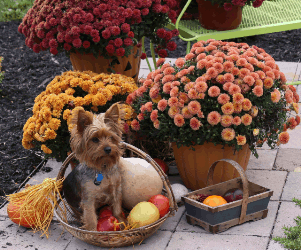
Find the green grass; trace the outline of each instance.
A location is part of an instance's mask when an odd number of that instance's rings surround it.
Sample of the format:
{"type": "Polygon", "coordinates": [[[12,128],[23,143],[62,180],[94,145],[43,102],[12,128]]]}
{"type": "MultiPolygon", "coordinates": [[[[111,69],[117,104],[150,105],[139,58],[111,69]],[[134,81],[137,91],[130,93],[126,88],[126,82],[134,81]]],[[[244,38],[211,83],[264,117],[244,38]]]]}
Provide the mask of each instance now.
{"type": "MultiPolygon", "coordinates": [[[[287,236],[283,237],[276,237],[272,239],[282,244],[286,249],[299,250],[301,249],[301,217],[299,216],[298,216],[294,219],[296,223],[296,226],[288,227],[283,227],[284,233],[287,236]]],[[[297,205],[301,207],[301,200],[299,200],[294,198],[293,200],[296,204],[297,205]]]]}
{"type": "Polygon", "coordinates": [[[32,7],[34,0],[1,0],[0,3],[0,21],[5,22],[5,21],[20,20],[24,17],[28,10],[32,7]]]}

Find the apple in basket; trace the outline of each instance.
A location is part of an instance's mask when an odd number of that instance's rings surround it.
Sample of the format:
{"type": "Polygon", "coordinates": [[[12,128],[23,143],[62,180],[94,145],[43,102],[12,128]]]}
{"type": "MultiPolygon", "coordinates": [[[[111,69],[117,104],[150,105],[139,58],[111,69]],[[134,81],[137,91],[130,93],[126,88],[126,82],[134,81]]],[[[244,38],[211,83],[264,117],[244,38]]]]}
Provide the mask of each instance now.
{"type": "Polygon", "coordinates": [[[166,196],[159,194],[151,197],[151,198],[147,201],[152,203],[159,209],[160,217],[161,218],[169,212],[169,206],[170,208],[169,200],[166,196]]]}
{"type": "MultiPolygon", "coordinates": [[[[113,216],[112,207],[110,206],[104,206],[99,212],[99,218],[101,218],[109,216],[113,216]]],[[[123,211],[122,213],[125,218],[125,215],[123,211]]]]}
{"type": "Polygon", "coordinates": [[[120,229],[119,223],[117,219],[113,216],[104,216],[106,217],[99,218],[97,226],[97,231],[119,231],[120,229]]]}
{"type": "Polygon", "coordinates": [[[167,164],[162,160],[158,158],[154,158],[154,160],[161,168],[164,172],[166,174],[168,174],[169,170],[169,168],[167,164]]]}

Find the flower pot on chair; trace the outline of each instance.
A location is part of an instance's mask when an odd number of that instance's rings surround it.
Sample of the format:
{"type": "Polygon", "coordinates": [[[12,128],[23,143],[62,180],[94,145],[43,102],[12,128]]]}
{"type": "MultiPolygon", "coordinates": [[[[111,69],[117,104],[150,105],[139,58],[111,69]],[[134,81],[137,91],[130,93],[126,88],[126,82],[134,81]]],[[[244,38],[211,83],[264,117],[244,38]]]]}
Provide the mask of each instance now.
{"type": "Polygon", "coordinates": [[[206,29],[216,30],[220,31],[236,29],[240,24],[242,20],[242,8],[239,6],[232,6],[232,9],[227,11],[223,7],[219,7],[218,3],[213,5],[210,1],[201,0],[197,0],[198,5],[199,17],[199,21],[202,27],[206,29]]]}
{"type": "MultiPolygon", "coordinates": [[[[248,145],[244,145],[242,149],[234,154],[233,148],[228,146],[216,145],[216,146],[212,143],[207,143],[200,145],[193,146],[196,151],[190,150],[190,147],[183,147],[178,148],[175,142],[172,145],[177,166],[180,175],[186,187],[190,189],[195,190],[200,189],[206,187],[207,181],[207,177],[208,171],[210,167],[215,161],[223,159],[230,159],[235,161],[245,170],[246,170],[249,160],[251,152],[248,145]]],[[[238,173],[229,163],[223,162],[223,164],[219,164],[215,170],[213,180],[215,184],[229,180],[240,176],[238,173]]]]}
{"type": "Polygon", "coordinates": [[[117,56],[114,62],[113,59],[106,59],[100,55],[96,58],[93,54],[81,54],[78,52],[70,54],[70,59],[74,70],[83,71],[92,71],[96,73],[109,73],[108,68],[112,69],[117,73],[130,77],[134,78],[135,82],[137,82],[140,68],[142,49],[141,47],[134,46],[132,51],[127,58],[126,56],[123,57],[117,56]],[[114,66],[109,66],[113,63],[114,66]]]}

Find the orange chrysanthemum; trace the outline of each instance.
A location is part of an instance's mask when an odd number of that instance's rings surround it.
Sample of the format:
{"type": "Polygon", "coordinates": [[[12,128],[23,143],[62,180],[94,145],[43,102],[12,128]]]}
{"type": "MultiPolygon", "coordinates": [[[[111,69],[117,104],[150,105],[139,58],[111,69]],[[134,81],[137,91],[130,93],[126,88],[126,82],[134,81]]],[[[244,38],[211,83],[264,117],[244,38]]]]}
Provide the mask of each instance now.
{"type": "Polygon", "coordinates": [[[279,137],[278,137],[281,144],[285,144],[288,143],[288,142],[290,138],[290,137],[288,132],[283,132],[279,134],[279,137]]]}
{"type": "Polygon", "coordinates": [[[244,97],[241,93],[237,93],[233,95],[233,102],[235,103],[242,104],[244,99],[244,97]]]}
{"type": "Polygon", "coordinates": [[[157,108],[161,111],[164,111],[166,109],[167,105],[167,100],[165,99],[161,99],[158,103],[158,104],[157,108]]]}
{"type": "Polygon", "coordinates": [[[246,137],[242,135],[238,135],[236,138],[238,146],[239,145],[245,145],[246,143],[246,137]]]}
{"type": "Polygon", "coordinates": [[[200,103],[197,101],[191,101],[188,105],[188,109],[190,113],[194,115],[195,114],[196,114],[200,111],[201,107],[200,103]]]}
{"type": "Polygon", "coordinates": [[[194,130],[199,130],[199,129],[202,124],[197,118],[194,117],[190,119],[190,127],[194,130]]]}
{"type": "Polygon", "coordinates": [[[221,120],[221,125],[224,127],[228,127],[232,125],[233,120],[233,116],[231,115],[222,115],[221,120]]]}
{"type": "Polygon", "coordinates": [[[266,79],[265,78],[263,83],[265,88],[270,89],[274,84],[274,82],[272,78],[268,77],[266,79]]]}
{"type": "Polygon", "coordinates": [[[235,116],[232,121],[232,124],[238,126],[241,124],[241,118],[239,116],[235,116]]]}
{"type": "Polygon", "coordinates": [[[131,122],[131,128],[136,131],[138,131],[140,129],[140,125],[138,121],[135,119],[131,122]]]}
{"type": "Polygon", "coordinates": [[[230,96],[227,94],[220,94],[217,99],[218,103],[222,105],[223,105],[230,101],[230,96]]]}
{"type": "Polygon", "coordinates": [[[175,106],[173,106],[168,110],[168,114],[171,118],[175,118],[173,117],[180,112],[179,108],[175,106]]]}
{"type": "Polygon", "coordinates": [[[200,82],[196,82],[195,87],[195,88],[198,92],[202,93],[206,92],[206,91],[208,87],[207,83],[203,81],[198,81],[200,82]]]}
{"type": "Polygon", "coordinates": [[[208,91],[208,95],[211,97],[215,97],[219,96],[220,92],[220,91],[219,87],[215,86],[211,86],[208,91]]]}
{"type": "Polygon", "coordinates": [[[207,120],[210,125],[217,125],[221,120],[221,116],[217,111],[213,111],[209,113],[207,117],[207,120]]]}
{"type": "Polygon", "coordinates": [[[252,116],[248,115],[250,114],[246,114],[242,116],[241,119],[242,123],[246,126],[250,125],[252,122],[252,116]]]}
{"type": "Polygon", "coordinates": [[[221,107],[223,114],[225,114],[229,115],[233,114],[234,110],[234,107],[232,103],[230,102],[229,102],[225,104],[221,107]]]}
{"type": "Polygon", "coordinates": [[[230,128],[226,128],[224,129],[223,129],[221,133],[222,139],[226,141],[230,141],[234,139],[235,137],[235,133],[234,129],[230,128]]]}
{"type": "Polygon", "coordinates": [[[176,114],[174,117],[174,122],[176,126],[181,127],[185,124],[185,121],[183,115],[179,114],[176,114]]]}
{"type": "Polygon", "coordinates": [[[246,98],[245,98],[242,103],[242,108],[244,111],[248,111],[252,108],[252,104],[250,100],[246,98]]]}

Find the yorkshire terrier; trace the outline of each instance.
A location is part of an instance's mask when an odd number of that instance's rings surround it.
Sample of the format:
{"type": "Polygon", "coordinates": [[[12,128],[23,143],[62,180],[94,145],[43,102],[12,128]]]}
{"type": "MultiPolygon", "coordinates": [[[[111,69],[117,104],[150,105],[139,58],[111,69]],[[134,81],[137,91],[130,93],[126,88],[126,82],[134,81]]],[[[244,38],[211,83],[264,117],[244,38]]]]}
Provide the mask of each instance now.
{"type": "Polygon", "coordinates": [[[76,157],[80,163],[66,178],[63,183],[63,192],[66,200],[75,214],[79,216],[83,229],[91,231],[96,231],[98,217],[97,212],[99,208],[105,205],[112,206],[113,216],[117,218],[119,222],[127,223],[122,210],[122,178],[121,173],[122,165],[119,161],[124,151],[120,142],[122,141],[122,126],[119,120],[119,108],[118,104],[114,104],[104,113],[98,115],[94,115],[90,112],[86,111],[82,108],[73,109],[72,119],[71,124],[74,126],[71,132],[70,146],[76,157]]]}

